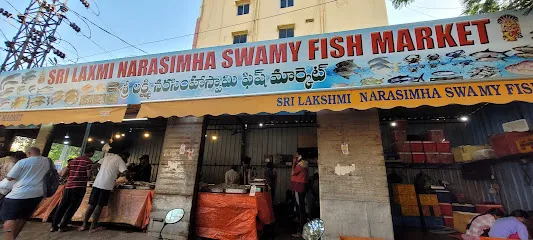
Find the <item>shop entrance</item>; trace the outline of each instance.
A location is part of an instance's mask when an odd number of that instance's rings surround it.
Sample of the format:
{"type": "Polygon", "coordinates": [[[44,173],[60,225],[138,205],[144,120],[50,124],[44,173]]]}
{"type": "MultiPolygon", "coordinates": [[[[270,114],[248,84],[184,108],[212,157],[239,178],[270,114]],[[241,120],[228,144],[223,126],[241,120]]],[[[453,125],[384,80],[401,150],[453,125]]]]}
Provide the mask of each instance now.
{"type": "MultiPolygon", "coordinates": [[[[306,163],[307,177],[307,186],[305,200],[305,220],[319,217],[318,178],[317,158],[318,160],[316,115],[308,113],[289,115],[247,115],[207,117],[207,127],[201,168],[200,195],[197,208],[200,215],[206,209],[232,212],[237,215],[241,210],[221,207],[217,209],[211,205],[213,201],[220,201],[225,204],[251,195],[247,189],[251,185],[257,185],[257,195],[268,194],[272,207],[261,205],[266,204],[263,200],[259,200],[258,227],[259,234],[267,235],[272,234],[289,236],[300,228],[298,222],[299,217],[296,210],[295,195],[291,189],[292,162],[294,157],[298,152],[306,163]],[[226,184],[227,174],[232,168],[239,174],[238,184],[226,184]],[[217,192],[232,192],[233,188],[244,188],[243,194],[230,194],[217,192]]],[[[199,220],[197,226],[198,236],[209,235],[202,232],[203,224],[210,224],[199,220]]],[[[219,229],[223,232],[231,229],[219,229]]]]}
{"type": "Polygon", "coordinates": [[[493,208],[501,209],[506,215],[517,209],[528,211],[532,210],[530,177],[533,173],[530,166],[533,159],[533,154],[527,139],[533,139],[533,135],[528,124],[533,123],[533,104],[515,102],[501,105],[491,104],[481,104],[470,106],[449,105],[444,107],[395,108],[388,110],[380,110],[381,132],[388,177],[391,206],[396,239],[456,239],[466,231],[466,226],[473,217],[482,214],[493,208]]]}

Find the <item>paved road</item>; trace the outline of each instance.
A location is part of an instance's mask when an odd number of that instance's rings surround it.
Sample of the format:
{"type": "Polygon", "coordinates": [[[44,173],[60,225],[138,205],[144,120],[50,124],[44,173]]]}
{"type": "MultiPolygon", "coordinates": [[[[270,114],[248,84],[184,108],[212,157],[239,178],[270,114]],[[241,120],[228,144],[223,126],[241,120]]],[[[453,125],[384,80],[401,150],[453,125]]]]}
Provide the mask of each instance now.
{"type": "Polygon", "coordinates": [[[50,239],[57,240],[71,240],[92,239],[97,240],[101,239],[118,240],[153,240],[157,238],[150,238],[147,233],[137,232],[131,232],[129,233],[123,230],[106,230],[102,231],[89,235],[88,232],[68,231],[70,232],[60,233],[56,232],[52,233],[49,232],[50,224],[48,223],[32,222],[28,222],[25,227],[23,231],[19,236],[18,240],[46,240],[50,239]]]}

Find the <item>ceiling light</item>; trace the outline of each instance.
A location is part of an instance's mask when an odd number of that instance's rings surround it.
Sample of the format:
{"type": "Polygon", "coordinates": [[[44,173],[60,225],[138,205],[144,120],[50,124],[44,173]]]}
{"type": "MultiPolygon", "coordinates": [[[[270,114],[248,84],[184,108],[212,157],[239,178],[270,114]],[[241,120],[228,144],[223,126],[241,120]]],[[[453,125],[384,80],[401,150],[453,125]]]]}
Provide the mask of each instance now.
{"type": "Polygon", "coordinates": [[[120,134],[116,134],[115,137],[117,139],[118,139],[122,136],[120,134]]]}
{"type": "Polygon", "coordinates": [[[92,142],[93,140],[90,136],[87,140],[88,142],[92,142]]]}
{"type": "Polygon", "coordinates": [[[218,138],[218,136],[214,135],[210,138],[212,138],[212,140],[217,140],[218,138]]]}
{"type": "Polygon", "coordinates": [[[102,144],[105,144],[105,142],[103,141],[99,142],[102,144]]]}
{"type": "Polygon", "coordinates": [[[469,121],[469,120],[468,116],[461,116],[459,119],[460,121],[465,122],[469,121]]]}
{"type": "Polygon", "coordinates": [[[265,125],[263,123],[259,123],[259,127],[263,127],[265,125]]]}
{"type": "Polygon", "coordinates": [[[392,122],[389,124],[393,127],[396,127],[397,125],[397,123],[396,122],[392,122]]]}
{"type": "Polygon", "coordinates": [[[146,138],[150,137],[150,133],[146,132],[146,134],[145,132],[143,136],[146,138]]]}
{"type": "Polygon", "coordinates": [[[124,133],[120,135],[123,137],[126,135],[124,133]]]}

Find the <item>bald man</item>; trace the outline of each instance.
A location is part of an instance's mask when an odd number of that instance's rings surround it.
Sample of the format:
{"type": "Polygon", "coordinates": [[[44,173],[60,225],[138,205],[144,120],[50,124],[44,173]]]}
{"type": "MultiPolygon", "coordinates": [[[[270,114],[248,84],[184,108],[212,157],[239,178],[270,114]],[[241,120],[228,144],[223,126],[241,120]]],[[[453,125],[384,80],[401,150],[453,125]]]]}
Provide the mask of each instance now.
{"type": "Polygon", "coordinates": [[[43,179],[50,168],[50,164],[48,158],[42,157],[39,148],[31,147],[27,153],[28,157],[17,162],[7,175],[8,181],[15,181],[12,191],[6,196],[0,210],[0,218],[5,222],[3,226],[4,234],[4,239],[9,240],[15,239],[22,230],[26,222],[31,216],[43,197],[44,193],[43,179]]]}

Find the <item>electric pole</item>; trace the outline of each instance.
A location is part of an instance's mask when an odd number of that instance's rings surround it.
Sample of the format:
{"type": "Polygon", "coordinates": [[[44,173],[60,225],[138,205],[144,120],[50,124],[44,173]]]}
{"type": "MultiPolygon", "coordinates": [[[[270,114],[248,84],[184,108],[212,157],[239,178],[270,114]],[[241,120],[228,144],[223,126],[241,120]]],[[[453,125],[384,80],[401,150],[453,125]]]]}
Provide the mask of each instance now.
{"type": "MultiPolygon", "coordinates": [[[[0,68],[0,72],[6,71],[10,71],[27,68],[42,67],[46,61],[48,52],[52,52],[60,58],[65,58],[65,54],[54,48],[52,44],[58,39],[55,36],[58,26],[66,19],[65,13],[69,11],[66,6],[67,0],[53,0],[49,1],[45,0],[30,0],[30,4],[25,10],[23,14],[17,15],[17,19],[20,24],[18,31],[12,41],[6,41],[5,45],[7,49],[7,55],[0,68]]],[[[79,27],[73,23],[69,24],[75,31],[79,32],[79,27]]],[[[5,17],[14,18],[12,14],[4,14],[5,17]]]]}

